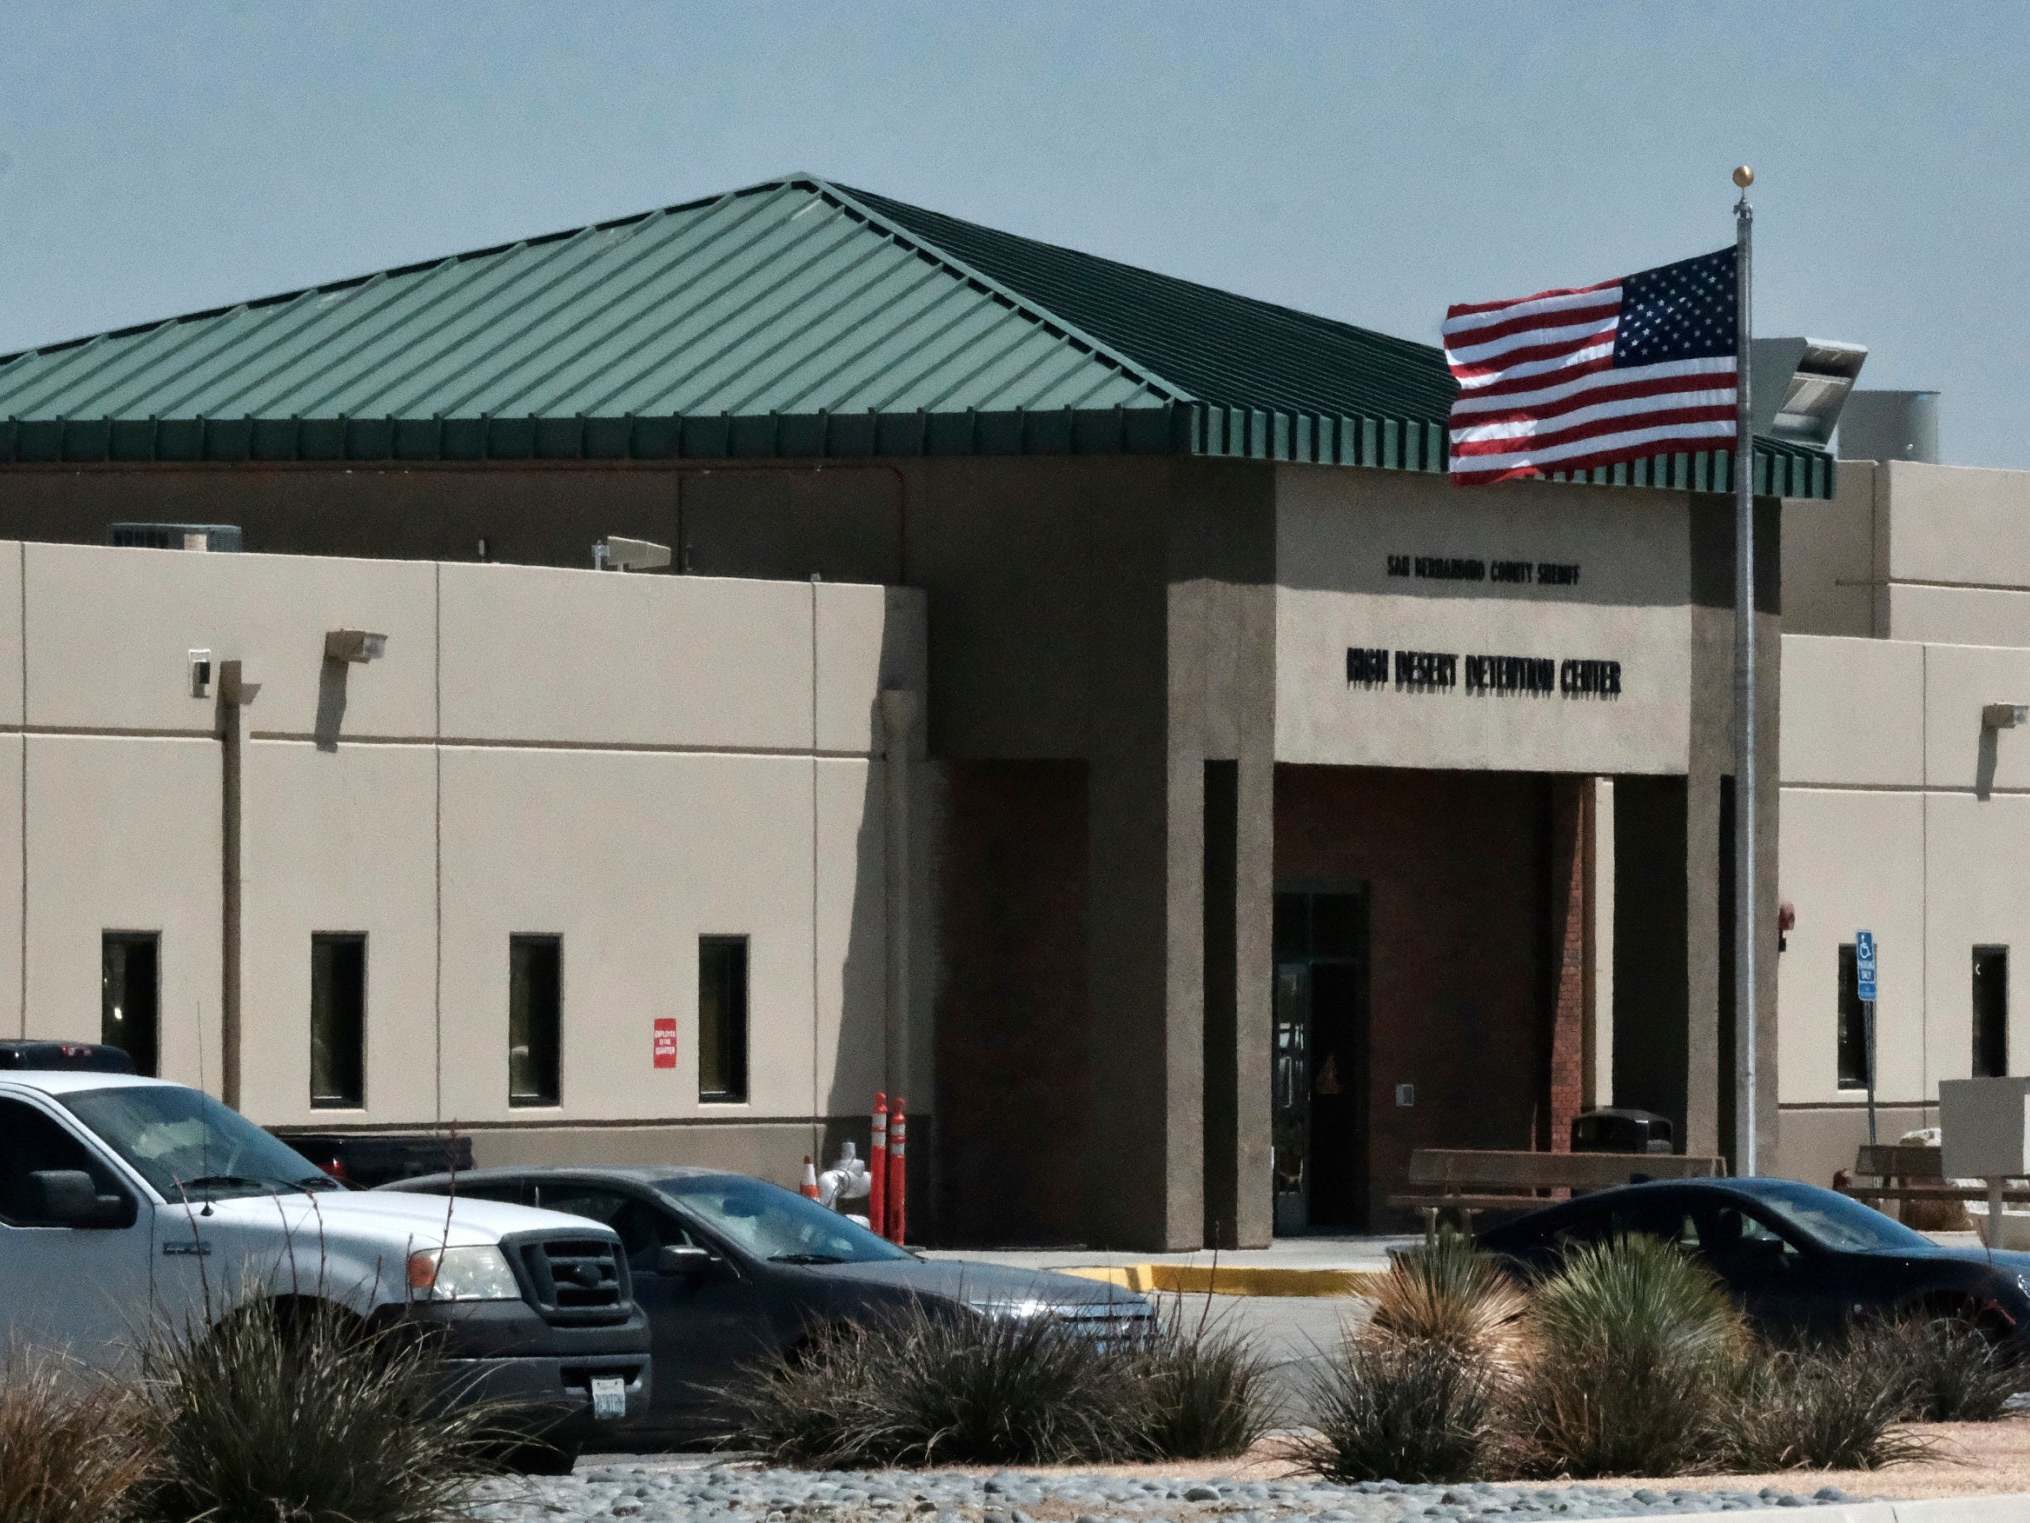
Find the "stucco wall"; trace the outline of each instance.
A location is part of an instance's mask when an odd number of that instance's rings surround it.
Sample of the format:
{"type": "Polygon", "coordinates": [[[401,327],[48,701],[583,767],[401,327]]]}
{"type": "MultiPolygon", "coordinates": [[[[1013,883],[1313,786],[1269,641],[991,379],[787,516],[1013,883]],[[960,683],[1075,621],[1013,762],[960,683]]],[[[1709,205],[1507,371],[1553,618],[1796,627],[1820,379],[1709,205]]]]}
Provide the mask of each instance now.
{"type": "Polygon", "coordinates": [[[1690,748],[1692,551],[1687,501],[1673,494],[1518,483],[1495,494],[1464,493],[1433,477],[1291,468],[1278,473],[1276,757],[1282,762],[1603,773],[1683,773],[1690,748]],[[1619,662],[1619,694],[1470,692],[1463,659],[1470,654],[1550,658],[1559,681],[1565,659],[1619,662]],[[1459,654],[1462,661],[1451,690],[1417,690],[1389,681],[1349,682],[1348,647],[1459,654]],[[1491,573],[1471,580],[1418,575],[1418,559],[1478,561],[1491,573]],[[1577,567],[1577,584],[1551,585],[1537,575],[1546,564],[1577,567]],[[1527,565],[1529,582],[1495,581],[1495,561],[1527,565]]]}
{"type": "MultiPolygon", "coordinates": [[[[244,1108],[262,1123],[548,1125],[711,1121],[720,1130],[798,1122],[808,1151],[815,1118],[859,1115],[885,1078],[930,1110],[928,1041],[915,1074],[884,1076],[889,868],[880,690],[924,686],[922,599],[883,587],[610,575],[582,571],[6,544],[0,553],[0,771],[17,779],[0,811],[0,888],[0,1030],[94,1039],[99,1029],[99,939],[103,929],[160,931],[164,1074],[219,1087],[223,753],[217,697],[190,694],[187,652],[238,661],[258,691],[246,709],[241,816],[244,1108]],[[318,930],[368,935],[366,1098],[360,1110],[312,1109],[308,1081],[309,938],[318,930]],[[507,942],[518,931],[563,936],[562,1102],[537,1111],[507,1106],[507,942]],[[716,932],[751,936],[749,1101],[701,1105],[697,1088],[697,936],[716,932]],[[351,666],[323,660],[324,631],[341,626],[387,633],[385,658],[351,666]],[[677,1017],[679,1067],[651,1067],[651,1021],[677,1017]]],[[[722,1136],[713,1151],[757,1160],[722,1136]]]]}
{"type": "MultiPolygon", "coordinates": [[[[1796,906],[1797,924],[1780,959],[1779,1015],[1785,1170],[1817,1178],[1852,1160],[1852,1144],[1863,1136],[1862,1091],[1839,1088],[1836,1071],[1837,949],[1862,927],[1874,931],[1880,948],[1877,1098],[1911,1115],[1929,1119],[1940,1079],[1967,1076],[1972,1063],[1972,946],[2010,946],[2013,963],[2030,956],[2030,898],[2022,893],[2023,863],[2030,860],[2030,731],[1982,729],[1983,703],[2030,701],[2030,651],[1787,635],[1784,641],[1782,756],[1782,895],[1796,906]]],[[[2010,1002],[2009,1071],[2030,1073],[2030,1004],[2018,993],[2010,1002]]]]}

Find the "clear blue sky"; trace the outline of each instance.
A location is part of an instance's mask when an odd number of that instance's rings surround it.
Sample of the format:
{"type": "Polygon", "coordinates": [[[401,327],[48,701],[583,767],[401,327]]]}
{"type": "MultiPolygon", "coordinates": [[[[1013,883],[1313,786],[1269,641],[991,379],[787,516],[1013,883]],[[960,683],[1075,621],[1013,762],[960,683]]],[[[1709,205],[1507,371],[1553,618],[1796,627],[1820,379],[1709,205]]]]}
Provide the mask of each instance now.
{"type": "Polygon", "coordinates": [[[2030,467],[2024,370],[2030,350],[2030,6],[2008,3],[1511,4],[1085,3],[564,3],[7,2],[0,12],[0,352],[646,209],[803,168],[966,217],[1411,337],[1433,340],[1444,304],[1599,279],[1719,246],[1732,238],[1728,168],[1745,158],[1758,167],[1757,329],[1865,342],[1868,385],[1939,388],[1945,457],[1954,463],[2030,467]]]}

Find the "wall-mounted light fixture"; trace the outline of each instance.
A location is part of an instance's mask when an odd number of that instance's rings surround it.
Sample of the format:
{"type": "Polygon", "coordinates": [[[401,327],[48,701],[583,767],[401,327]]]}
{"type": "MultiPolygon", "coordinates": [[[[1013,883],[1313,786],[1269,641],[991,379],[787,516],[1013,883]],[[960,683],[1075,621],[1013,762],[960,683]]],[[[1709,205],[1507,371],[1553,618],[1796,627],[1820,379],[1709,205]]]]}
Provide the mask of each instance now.
{"type": "Polygon", "coordinates": [[[325,639],[325,659],[333,661],[355,663],[369,662],[384,657],[387,640],[386,634],[352,629],[340,629],[327,632],[325,639]]]}
{"type": "Polygon", "coordinates": [[[1987,703],[1982,706],[1982,724],[1985,729],[1998,730],[2030,725],[2030,705],[2003,703],[1987,703]]]}
{"type": "Polygon", "coordinates": [[[609,536],[593,545],[593,566],[599,570],[644,571],[665,569],[671,565],[672,555],[670,547],[652,542],[618,536],[609,536]]]}

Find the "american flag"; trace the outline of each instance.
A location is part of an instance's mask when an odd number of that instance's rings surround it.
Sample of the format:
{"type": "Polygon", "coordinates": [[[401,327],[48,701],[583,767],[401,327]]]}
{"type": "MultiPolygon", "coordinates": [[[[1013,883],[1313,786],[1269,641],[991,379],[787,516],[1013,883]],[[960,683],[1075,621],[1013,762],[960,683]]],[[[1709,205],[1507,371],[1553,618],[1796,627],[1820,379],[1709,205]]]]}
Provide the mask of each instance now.
{"type": "Polygon", "coordinates": [[[1586,468],[1687,449],[1705,449],[1732,442],[1736,435],[1737,252],[1730,248],[1588,287],[1547,291],[1514,300],[1452,305],[1442,328],[1447,362],[1461,389],[1449,414],[1451,473],[1454,484],[1479,484],[1586,468]]]}

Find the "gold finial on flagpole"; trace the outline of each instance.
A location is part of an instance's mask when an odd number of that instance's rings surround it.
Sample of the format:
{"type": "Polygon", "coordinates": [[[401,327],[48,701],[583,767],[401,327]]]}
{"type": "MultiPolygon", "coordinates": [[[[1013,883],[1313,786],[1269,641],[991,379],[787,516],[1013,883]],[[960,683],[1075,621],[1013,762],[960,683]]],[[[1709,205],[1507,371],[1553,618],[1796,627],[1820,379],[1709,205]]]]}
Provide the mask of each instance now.
{"type": "Polygon", "coordinates": [[[1754,183],[1755,173],[1751,165],[1740,164],[1732,172],[1733,183],[1744,191],[1754,183]]]}

